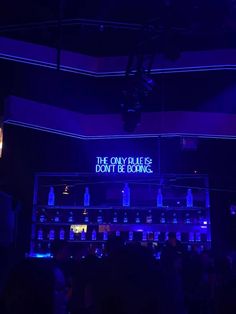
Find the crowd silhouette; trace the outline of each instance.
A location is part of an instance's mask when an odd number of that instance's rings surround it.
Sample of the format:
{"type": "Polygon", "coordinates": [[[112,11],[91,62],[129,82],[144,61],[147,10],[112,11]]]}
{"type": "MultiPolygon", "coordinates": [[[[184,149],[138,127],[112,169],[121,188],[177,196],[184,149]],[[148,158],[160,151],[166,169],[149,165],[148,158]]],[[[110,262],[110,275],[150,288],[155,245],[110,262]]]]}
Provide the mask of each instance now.
{"type": "Polygon", "coordinates": [[[77,252],[73,259],[69,258],[70,250],[63,241],[56,243],[53,248],[54,258],[46,260],[38,259],[26,259],[15,265],[9,273],[1,291],[0,308],[0,313],[5,314],[92,314],[197,314],[236,314],[236,260],[232,254],[222,254],[216,257],[209,251],[198,252],[197,247],[192,246],[192,251],[185,251],[180,242],[176,240],[175,235],[170,232],[168,240],[162,250],[160,260],[155,259],[152,251],[147,247],[142,247],[139,243],[125,244],[118,238],[108,240],[105,257],[100,258],[83,248],[77,252]]]}

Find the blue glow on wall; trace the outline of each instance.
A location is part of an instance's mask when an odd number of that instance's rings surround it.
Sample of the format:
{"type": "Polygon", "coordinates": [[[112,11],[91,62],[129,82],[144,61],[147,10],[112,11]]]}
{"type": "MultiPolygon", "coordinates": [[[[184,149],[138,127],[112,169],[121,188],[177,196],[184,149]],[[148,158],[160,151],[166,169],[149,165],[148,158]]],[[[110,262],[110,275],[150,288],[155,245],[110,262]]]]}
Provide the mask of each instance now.
{"type": "Polygon", "coordinates": [[[114,156],[110,157],[102,156],[97,156],[96,159],[95,172],[98,173],[110,173],[115,174],[113,173],[124,174],[133,174],[131,173],[140,174],[149,174],[153,173],[152,166],[152,158],[151,158],[147,156],[133,157],[129,156],[129,157],[114,156]]]}

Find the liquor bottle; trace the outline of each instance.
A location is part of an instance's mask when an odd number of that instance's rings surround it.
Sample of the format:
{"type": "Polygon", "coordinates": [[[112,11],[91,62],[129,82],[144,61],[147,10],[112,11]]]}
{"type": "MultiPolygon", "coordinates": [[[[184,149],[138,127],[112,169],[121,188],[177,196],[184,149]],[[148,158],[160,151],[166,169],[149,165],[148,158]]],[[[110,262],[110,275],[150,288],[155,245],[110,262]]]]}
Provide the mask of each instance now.
{"type": "Polygon", "coordinates": [[[159,231],[155,231],[154,234],[154,241],[158,241],[159,240],[160,232],[159,231]]]}
{"type": "Polygon", "coordinates": [[[196,242],[200,242],[201,240],[201,233],[200,232],[196,232],[195,236],[196,242]]]}
{"type": "Polygon", "coordinates": [[[162,223],[162,224],[166,223],[165,213],[163,212],[162,211],[160,219],[160,223],[162,223]]]}
{"type": "Polygon", "coordinates": [[[108,232],[105,230],[103,233],[103,240],[106,241],[108,240],[108,232]]]}
{"type": "Polygon", "coordinates": [[[165,241],[167,241],[169,236],[169,232],[165,232],[165,241]]]}
{"type": "Polygon", "coordinates": [[[95,254],[97,258],[102,258],[103,254],[103,252],[102,248],[98,247],[95,249],[95,254]]]}
{"type": "Polygon", "coordinates": [[[54,229],[50,229],[49,234],[49,240],[52,241],[55,239],[55,230],[54,229]]]}
{"type": "Polygon", "coordinates": [[[152,211],[150,210],[149,209],[146,217],[146,223],[150,223],[151,225],[152,221],[152,211]]]}
{"type": "Polygon", "coordinates": [[[186,200],[186,207],[193,207],[193,200],[192,189],[189,188],[187,191],[186,200]]]}
{"type": "Polygon", "coordinates": [[[40,228],[37,233],[37,239],[39,240],[43,240],[43,232],[42,228],[40,228]]]}
{"type": "Polygon", "coordinates": [[[87,187],[85,187],[84,200],[84,206],[90,206],[90,197],[89,188],[87,187]]]}
{"type": "Polygon", "coordinates": [[[147,241],[147,231],[144,230],[142,234],[142,241],[147,241]]]}
{"type": "Polygon", "coordinates": [[[127,212],[124,213],[124,217],[123,221],[124,223],[128,223],[128,217],[127,212]]]}
{"type": "Polygon", "coordinates": [[[59,211],[57,211],[55,217],[54,218],[54,222],[56,222],[56,223],[60,222],[60,215],[59,211]]]}
{"type": "Polygon", "coordinates": [[[157,194],[157,207],[163,207],[163,198],[161,188],[159,188],[157,194]]]}
{"type": "Polygon", "coordinates": [[[97,234],[95,229],[93,229],[92,234],[92,241],[96,241],[97,237],[97,234]]]}
{"type": "Polygon", "coordinates": [[[135,222],[137,223],[140,223],[140,216],[138,211],[136,214],[135,222]]]}
{"type": "Polygon", "coordinates": [[[68,223],[73,223],[74,221],[73,213],[72,210],[69,214],[68,221],[68,223]]]}
{"type": "Polygon", "coordinates": [[[198,211],[197,214],[197,221],[196,222],[202,225],[204,221],[204,219],[203,215],[201,211],[198,211]]]}
{"type": "Polygon", "coordinates": [[[72,241],[75,239],[75,235],[73,230],[70,230],[69,235],[69,240],[72,241]]]}
{"type": "Polygon", "coordinates": [[[189,232],[189,240],[190,242],[194,242],[194,232],[189,232]]]}
{"type": "Polygon", "coordinates": [[[116,237],[120,237],[120,231],[118,229],[116,232],[116,237]]]}
{"type": "Polygon", "coordinates": [[[122,205],[125,207],[129,207],[130,205],[130,189],[128,185],[128,183],[125,183],[124,187],[122,191],[123,194],[122,199],[122,205]]]}
{"type": "Polygon", "coordinates": [[[48,206],[54,206],[55,204],[55,196],[54,189],[51,185],[48,196],[48,206]]]}
{"type": "Polygon", "coordinates": [[[102,210],[100,210],[98,211],[97,222],[98,224],[102,224],[103,223],[102,210]]]}
{"type": "Polygon", "coordinates": [[[117,223],[118,221],[117,214],[116,210],[113,215],[113,223],[117,223]]]}
{"type": "Polygon", "coordinates": [[[65,230],[62,228],[61,227],[59,234],[59,238],[60,240],[64,240],[65,238],[65,230]]]}
{"type": "Polygon", "coordinates": [[[47,219],[46,220],[46,215],[45,210],[46,209],[42,208],[41,213],[39,219],[40,223],[45,223],[47,219]]]}
{"type": "Polygon", "coordinates": [[[206,196],[205,202],[205,206],[206,208],[210,208],[210,196],[208,188],[206,191],[206,195],[205,198],[206,196]]]}
{"type": "Polygon", "coordinates": [[[191,222],[190,218],[190,214],[187,212],[185,215],[185,224],[190,224],[191,222]]]}
{"type": "Polygon", "coordinates": [[[37,243],[36,248],[38,252],[41,252],[42,250],[42,245],[41,241],[37,243]]]}
{"type": "Polygon", "coordinates": [[[129,231],[128,238],[129,241],[133,241],[133,231],[129,231]]]}
{"type": "Polygon", "coordinates": [[[177,217],[176,213],[173,213],[173,217],[172,221],[175,225],[176,224],[178,223],[177,218],[177,217]]]}
{"type": "Polygon", "coordinates": [[[179,241],[181,241],[181,232],[176,232],[176,239],[179,241]]]}
{"type": "Polygon", "coordinates": [[[86,234],[83,228],[81,234],[81,239],[82,241],[86,240],[86,234]]]}
{"type": "Polygon", "coordinates": [[[89,222],[89,214],[87,210],[85,210],[83,214],[84,214],[84,223],[88,224],[89,222]]]}

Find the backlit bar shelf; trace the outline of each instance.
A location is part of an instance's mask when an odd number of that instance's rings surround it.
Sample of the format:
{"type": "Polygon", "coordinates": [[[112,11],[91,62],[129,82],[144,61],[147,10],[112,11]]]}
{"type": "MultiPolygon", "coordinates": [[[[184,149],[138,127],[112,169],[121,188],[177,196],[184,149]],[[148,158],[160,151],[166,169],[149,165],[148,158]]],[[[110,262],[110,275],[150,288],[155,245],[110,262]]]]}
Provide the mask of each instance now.
{"type": "Polygon", "coordinates": [[[199,250],[210,249],[211,245],[211,229],[208,175],[167,174],[162,176],[142,177],[132,177],[120,178],[84,173],[40,173],[35,176],[34,198],[33,202],[31,242],[29,256],[50,256],[54,241],[60,241],[67,245],[69,249],[75,250],[87,246],[89,251],[91,245],[100,252],[106,250],[106,242],[119,237],[122,242],[130,244],[138,242],[142,245],[151,245],[154,250],[160,250],[167,239],[169,231],[175,233],[178,240],[189,250],[194,246],[198,246],[199,250]],[[130,206],[122,206],[122,193],[125,183],[128,183],[130,190],[130,206]],[[187,203],[186,196],[188,190],[192,191],[193,203],[190,207],[187,203]],[[90,197],[89,204],[84,204],[84,198],[86,187],[88,188],[90,197]],[[157,200],[157,194],[160,189],[164,200],[161,207],[157,200]],[[53,194],[51,200],[49,196],[50,190],[53,194]]]}
{"type": "Polygon", "coordinates": [[[104,210],[108,209],[113,210],[130,210],[128,211],[135,210],[159,210],[170,211],[174,210],[179,211],[187,211],[185,210],[192,211],[203,210],[206,208],[204,207],[195,207],[197,206],[187,208],[183,206],[184,207],[170,206],[157,207],[151,206],[138,206],[140,207],[134,206],[125,207],[121,206],[63,206],[57,205],[53,206],[43,205],[37,205],[37,208],[43,208],[47,210],[81,210],[85,209],[94,210],[104,210]]]}

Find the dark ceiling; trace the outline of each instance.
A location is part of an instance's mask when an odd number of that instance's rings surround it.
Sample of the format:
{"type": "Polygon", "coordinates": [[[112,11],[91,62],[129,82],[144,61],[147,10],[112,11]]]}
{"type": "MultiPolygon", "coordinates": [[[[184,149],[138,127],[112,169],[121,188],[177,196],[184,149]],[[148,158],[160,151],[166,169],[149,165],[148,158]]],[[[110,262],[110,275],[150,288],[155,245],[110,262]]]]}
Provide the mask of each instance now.
{"type": "MultiPolygon", "coordinates": [[[[107,56],[154,53],[162,53],[171,60],[175,60],[185,51],[213,50],[221,48],[236,48],[236,1],[232,0],[151,0],[145,1],[123,0],[117,1],[103,0],[99,1],[85,0],[21,0],[0,1],[0,36],[16,39],[96,56],[107,56]]],[[[10,94],[83,112],[90,113],[119,112],[122,99],[122,93],[127,87],[125,78],[91,78],[76,74],[48,69],[2,60],[0,64],[0,102],[2,107],[5,97],[10,94]]],[[[150,96],[145,99],[145,105],[141,110],[146,111],[174,110],[215,111],[235,112],[233,101],[236,89],[236,80],[234,72],[217,71],[207,72],[160,75],[154,76],[154,87],[150,96]]]]}
{"type": "Polygon", "coordinates": [[[103,0],[99,1],[87,0],[47,0],[37,1],[25,0],[21,1],[11,0],[2,2],[0,12],[0,31],[2,35],[6,36],[56,47],[60,44],[64,49],[82,52],[91,55],[108,55],[127,54],[141,46],[146,51],[153,49],[160,51],[177,50],[181,51],[188,50],[212,49],[226,47],[235,47],[236,43],[234,34],[236,30],[236,5],[234,0],[152,0],[144,1],[126,0],[115,1],[103,0]]]}

